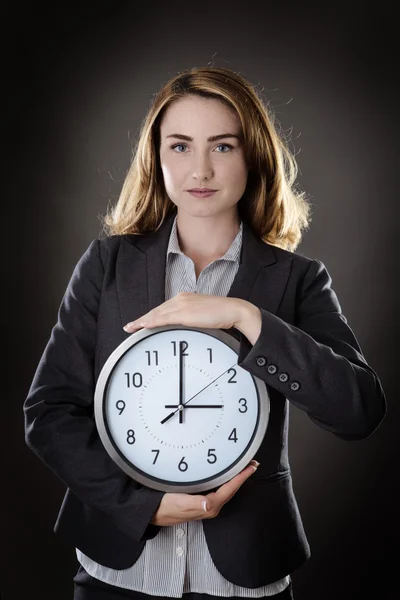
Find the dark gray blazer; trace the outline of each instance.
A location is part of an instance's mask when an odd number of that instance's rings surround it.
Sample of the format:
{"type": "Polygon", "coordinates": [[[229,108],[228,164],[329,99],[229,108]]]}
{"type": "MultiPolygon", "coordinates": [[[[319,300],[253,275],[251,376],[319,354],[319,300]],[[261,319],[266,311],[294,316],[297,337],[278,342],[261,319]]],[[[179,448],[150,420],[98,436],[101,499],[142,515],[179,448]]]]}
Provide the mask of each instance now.
{"type": "MultiPolygon", "coordinates": [[[[331,287],[331,278],[322,262],[266,244],[255,236],[248,224],[244,222],[241,262],[228,296],[246,299],[262,309],[262,330],[254,346],[235,328],[226,330],[240,341],[239,365],[266,383],[271,399],[269,426],[263,442],[254,458],[260,462],[260,467],[223,508],[216,518],[203,520],[205,536],[214,563],[224,577],[237,585],[253,588],[273,582],[294,571],[310,557],[310,550],[293,491],[287,444],[289,402],[306,412],[318,426],[345,440],[360,440],[370,435],[383,420],[386,410],[386,398],[377,374],[367,363],[331,287]]],[[[165,301],[164,293],[166,250],[175,212],[171,212],[159,231],[139,236],[127,235],[94,240],[77,263],[61,303],[57,322],[41,358],[24,405],[27,444],[68,488],[55,525],[55,532],[97,562],[113,569],[129,568],[137,559],[147,539],[153,538],[161,528],[149,523],[164,494],[133,481],[116,465],[105,450],[97,433],[93,413],[93,399],[96,380],[108,356],[128,335],[122,327],[165,301]]]]}

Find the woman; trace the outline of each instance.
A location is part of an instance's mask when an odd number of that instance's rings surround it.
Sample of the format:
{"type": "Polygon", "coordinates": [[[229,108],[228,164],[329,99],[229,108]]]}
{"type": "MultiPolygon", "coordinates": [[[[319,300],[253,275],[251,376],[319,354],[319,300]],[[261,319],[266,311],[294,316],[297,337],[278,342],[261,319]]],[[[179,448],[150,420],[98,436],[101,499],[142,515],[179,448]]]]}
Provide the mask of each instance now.
{"type": "Polygon", "coordinates": [[[306,412],[318,426],[345,440],[364,439],[376,429],[386,414],[386,399],[377,374],[367,363],[342,311],[323,262],[294,253],[310,220],[310,208],[303,193],[295,189],[296,164],[263,101],[249,82],[229,69],[206,67],[192,69],[171,79],[160,89],[143,123],[136,150],[118,201],[104,218],[105,238],[93,241],[76,266],[63,299],[56,324],[41,359],[24,406],[27,444],[68,487],[54,530],[75,547],[80,566],[74,580],[74,599],[173,597],[260,597],[293,598],[291,573],[309,559],[310,551],[293,491],[287,448],[289,402],[306,412]],[[101,444],[93,418],[93,394],[97,377],[108,356],[127,336],[141,328],[170,324],[225,329],[240,340],[239,365],[264,381],[269,388],[271,403],[268,430],[253,463],[222,487],[203,495],[163,493],[134,482],[115,465],[101,444]]]}

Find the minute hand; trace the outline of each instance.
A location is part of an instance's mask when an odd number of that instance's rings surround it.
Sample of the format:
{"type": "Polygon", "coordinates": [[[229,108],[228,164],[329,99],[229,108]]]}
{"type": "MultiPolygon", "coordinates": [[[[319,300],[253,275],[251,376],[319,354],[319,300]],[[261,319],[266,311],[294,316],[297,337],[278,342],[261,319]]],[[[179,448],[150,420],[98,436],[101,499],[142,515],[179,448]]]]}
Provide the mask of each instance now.
{"type": "MultiPolygon", "coordinates": [[[[191,400],[197,396],[216,381],[236,365],[238,363],[233,363],[235,364],[231,367],[227,369],[216,378],[208,384],[183,404],[183,406],[186,406],[191,400]]],[[[173,415],[180,409],[178,408],[161,421],[161,424],[163,424],[173,417],[173,415]]]]}

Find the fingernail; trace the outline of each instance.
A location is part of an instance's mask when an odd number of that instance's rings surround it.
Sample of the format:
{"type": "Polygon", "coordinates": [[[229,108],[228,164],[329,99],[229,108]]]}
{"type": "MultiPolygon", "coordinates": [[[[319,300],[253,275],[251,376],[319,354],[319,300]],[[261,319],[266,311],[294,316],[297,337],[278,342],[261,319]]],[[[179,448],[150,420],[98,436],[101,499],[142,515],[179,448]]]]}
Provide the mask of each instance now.
{"type": "Polygon", "coordinates": [[[124,330],[128,332],[132,327],[135,328],[139,328],[139,327],[143,328],[147,326],[147,322],[143,321],[134,321],[127,324],[123,327],[124,330]]]}
{"type": "Polygon", "coordinates": [[[260,463],[258,461],[254,460],[252,460],[253,465],[252,463],[251,465],[254,470],[254,472],[256,471],[260,463]]]}
{"type": "Polygon", "coordinates": [[[210,509],[209,508],[207,503],[204,499],[204,501],[202,501],[203,510],[206,512],[210,509]]]}

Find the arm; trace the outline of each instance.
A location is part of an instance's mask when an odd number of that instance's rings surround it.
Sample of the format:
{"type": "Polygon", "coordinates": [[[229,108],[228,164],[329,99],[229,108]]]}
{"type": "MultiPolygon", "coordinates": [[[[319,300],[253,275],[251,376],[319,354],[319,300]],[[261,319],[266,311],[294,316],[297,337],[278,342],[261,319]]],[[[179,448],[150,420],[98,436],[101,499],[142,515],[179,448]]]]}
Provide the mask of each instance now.
{"type": "Polygon", "coordinates": [[[312,260],[299,291],[296,324],[291,325],[269,312],[251,305],[244,308],[243,317],[235,326],[243,334],[237,364],[247,370],[281,393],[297,407],[307,412],[311,420],[321,427],[346,440],[357,440],[367,438],[378,426],[386,414],[386,398],[377,374],[367,363],[357,341],[342,312],[336,295],[331,286],[331,278],[322,261],[312,260]],[[286,382],[278,380],[281,373],[285,373],[290,377],[286,382]],[[264,357],[267,362],[262,366],[257,364],[258,357],[264,357]],[[275,373],[267,371],[269,365],[274,365],[278,368],[275,373]],[[291,382],[299,383],[298,389],[291,389],[291,382]]]}
{"type": "Polygon", "coordinates": [[[96,340],[97,317],[104,271],[100,255],[99,240],[94,240],[76,265],[61,303],[56,324],[41,358],[24,405],[26,443],[39,457],[72,491],[82,502],[107,514],[114,521],[116,526],[139,542],[154,537],[161,527],[149,523],[165,493],[145,487],[128,477],[112,460],[104,448],[98,434],[93,415],[94,403],[94,363],[96,340]]]}

